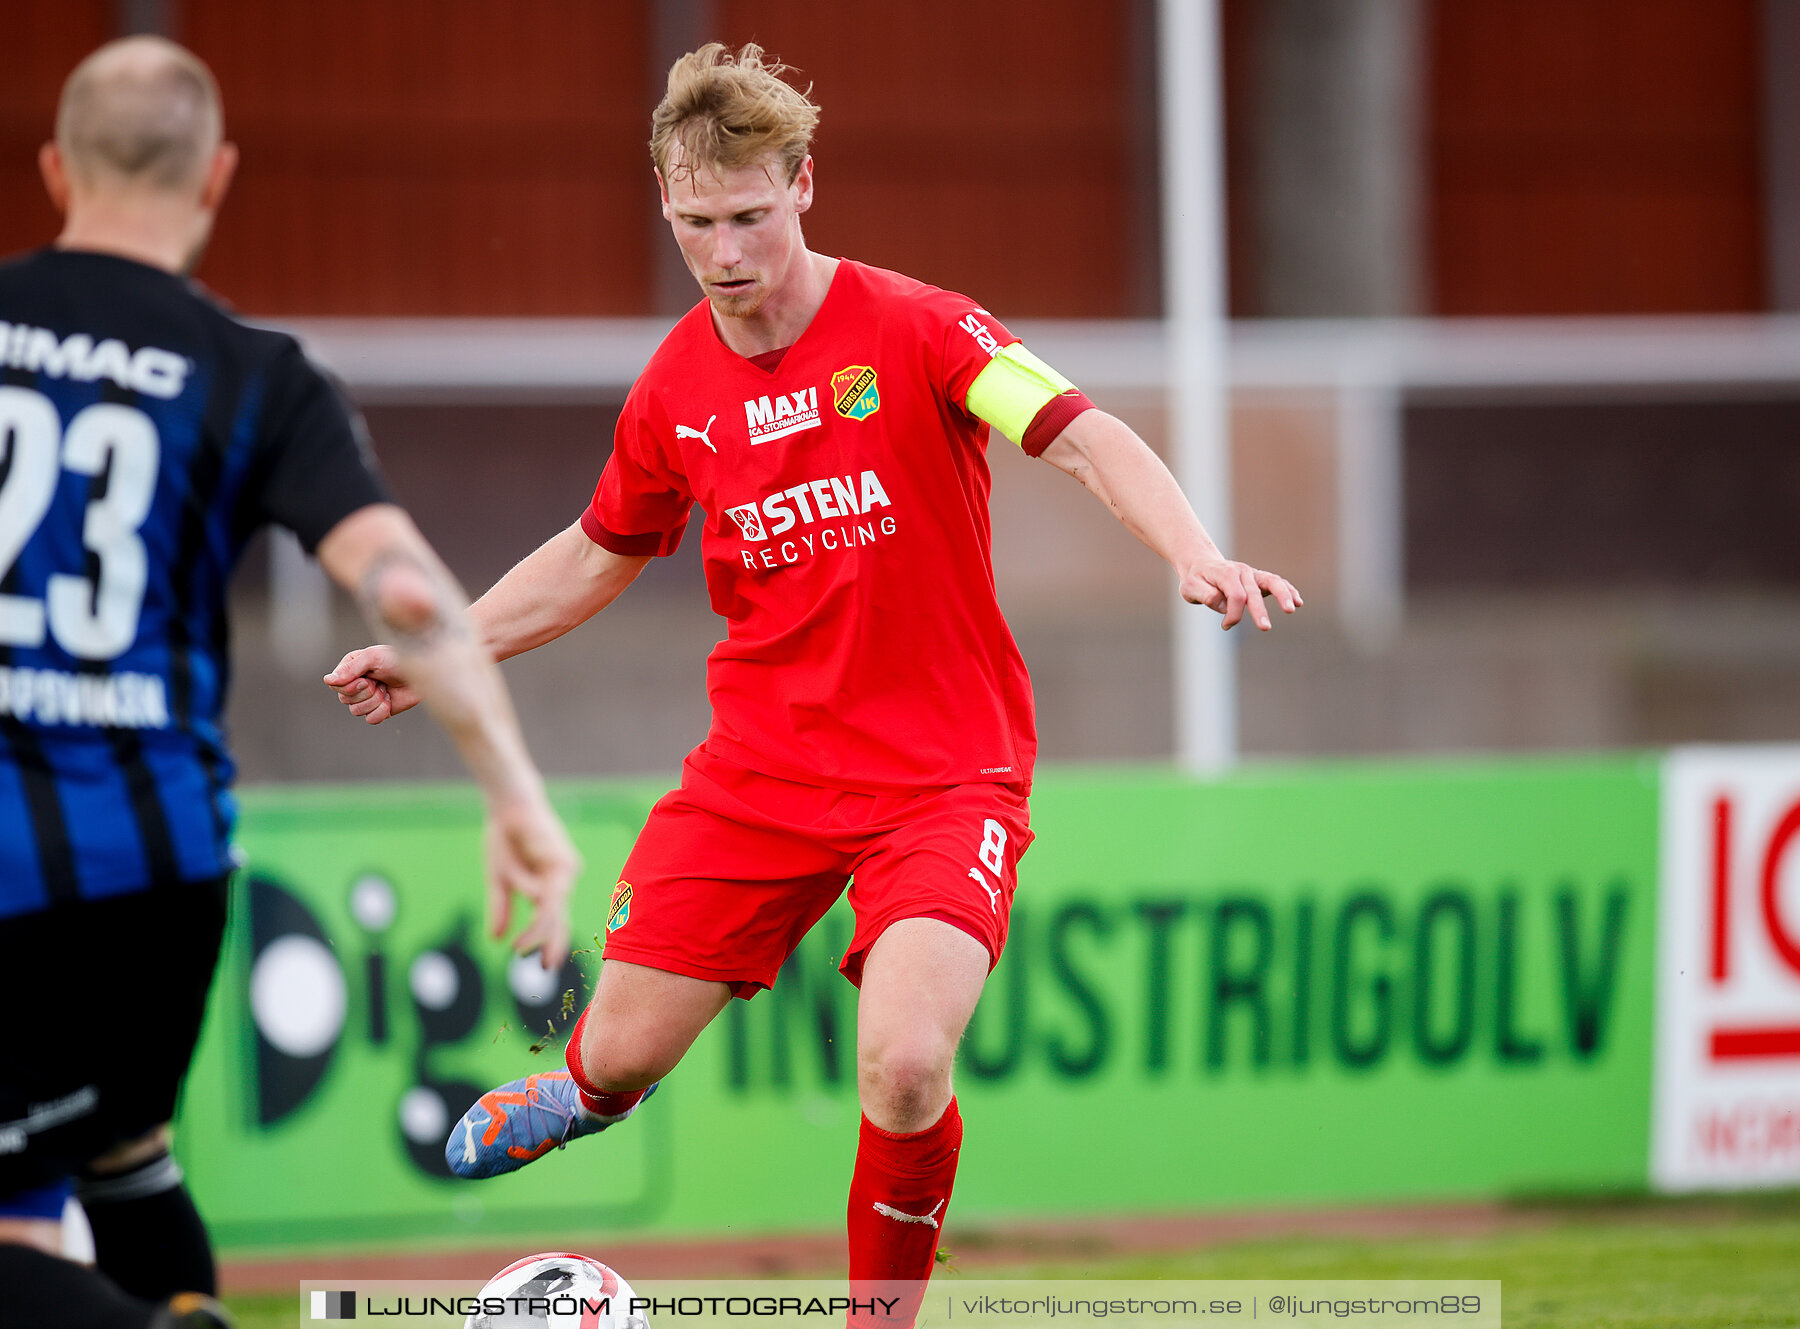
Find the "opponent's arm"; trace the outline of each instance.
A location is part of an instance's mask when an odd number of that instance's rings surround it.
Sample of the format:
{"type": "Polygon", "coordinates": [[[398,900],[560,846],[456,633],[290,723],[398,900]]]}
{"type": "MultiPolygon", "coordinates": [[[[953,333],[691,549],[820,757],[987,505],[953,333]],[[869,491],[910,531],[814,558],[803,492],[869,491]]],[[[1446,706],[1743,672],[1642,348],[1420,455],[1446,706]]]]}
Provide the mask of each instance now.
{"type": "Polygon", "coordinates": [[[543,966],[554,969],[567,955],[570,931],[568,900],[581,861],[546,797],[539,773],[528,755],[507,691],[492,657],[479,640],[455,582],[405,512],[393,504],[377,503],[359,509],[333,526],[317,545],[317,557],[328,574],[356,597],[373,629],[389,641],[398,667],[452,739],[483,793],[489,812],[488,869],[491,926],[498,937],[508,929],[514,892],[534,903],[534,918],[515,944],[521,953],[540,947],[543,966]]]}
{"type": "MultiPolygon", "coordinates": [[[[485,652],[491,660],[503,660],[558,638],[608,606],[643,569],[650,557],[617,555],[589,538],[578,522],[555,535],[508,572],[470,608],[470,616],[485,652]]],[[[414,706],[420,698],[414,679],[391,645],[381,644],[349,653],[325,680],[355,715],[375,725],[414,706]]]]}
{"type": "Polygon", "coordinates": [[[1108,413],[1093,408],[1077,415],[1041,453],[1042,458],[1079,481],[1114,513],[1141,542],[1165,559],[1178,573],[1183,598],[1222,613],[1222,628],[1231,629],[1247,612],[1259,628],[1266,631],[1273,625],[1262,598],[1271,595],[1283,611],[1290,614],[1304,602],[1293,586],[1280,576],[1225,557],[1207,533],[1167,467],[1133,430],[1108,413]]]}

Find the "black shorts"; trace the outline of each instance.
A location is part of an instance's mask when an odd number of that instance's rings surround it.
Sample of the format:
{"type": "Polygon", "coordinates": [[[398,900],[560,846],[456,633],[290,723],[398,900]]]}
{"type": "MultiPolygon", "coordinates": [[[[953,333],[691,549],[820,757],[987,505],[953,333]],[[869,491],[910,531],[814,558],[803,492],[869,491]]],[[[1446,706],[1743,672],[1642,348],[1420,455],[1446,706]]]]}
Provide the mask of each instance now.
{"type": "Polygon", "coordinates": [[[91,1160],[170,1119],[197,1040],[225,925],[228,878],[159,887],[125,896],[65,903],[43,912],[0,920],[0,1011],[7,1022],[0,1062],[0,1198],[51,1184],[79,1173],[91,1160]]]}

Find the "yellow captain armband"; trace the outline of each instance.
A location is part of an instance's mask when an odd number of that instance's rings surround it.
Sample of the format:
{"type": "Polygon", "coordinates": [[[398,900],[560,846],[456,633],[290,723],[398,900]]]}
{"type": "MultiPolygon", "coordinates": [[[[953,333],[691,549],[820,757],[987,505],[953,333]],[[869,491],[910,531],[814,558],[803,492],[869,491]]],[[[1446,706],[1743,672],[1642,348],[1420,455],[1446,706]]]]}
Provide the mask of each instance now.
{"type": "Polygon", "coordinates": [[[1045,406],[1060,395],[1075,391],[1075,385],[1019,343],[1002,347],[969,387],[964,407],[972,414],[1023,447],[1029,427],[1045,406]]]}

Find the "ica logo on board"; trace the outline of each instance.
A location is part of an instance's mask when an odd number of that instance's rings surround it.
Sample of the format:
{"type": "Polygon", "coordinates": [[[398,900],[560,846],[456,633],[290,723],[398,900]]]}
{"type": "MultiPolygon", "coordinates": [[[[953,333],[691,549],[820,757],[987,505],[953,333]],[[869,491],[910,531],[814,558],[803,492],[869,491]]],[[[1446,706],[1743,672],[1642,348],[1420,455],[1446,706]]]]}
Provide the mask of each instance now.
{"type": "Polygon", "coordinates": [[[1664,765],[1652,1163],[1652,1179],[1664,1190],[1689,1190],[1728,1185],[1793,1185],[1800,1181],[1800,748],[1679,748],[1664,765]]]}

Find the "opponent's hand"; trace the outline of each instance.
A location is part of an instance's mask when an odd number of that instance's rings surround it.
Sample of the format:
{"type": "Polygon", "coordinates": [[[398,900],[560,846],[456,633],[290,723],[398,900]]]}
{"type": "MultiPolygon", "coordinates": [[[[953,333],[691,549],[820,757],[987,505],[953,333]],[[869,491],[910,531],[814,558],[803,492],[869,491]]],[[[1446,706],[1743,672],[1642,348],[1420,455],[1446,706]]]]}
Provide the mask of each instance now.
{"type": "Polygon", "coordinates": [[[511,924],[514,895],[533,904],[533,918],[512,945],[519,955],[537,951],[543,969],[557,970],[568,955],[571,934],[570,897],[583,863],[560,820],[541,794],[490,806],[487,833],[487,853],[490,928],[496,939],[504,936],[511,924]]]}
{"type": "Polygon", "coordinates": [[[1182,577],[1180,591],[1186,602],[1204,605],[1222,615],[1222,629],[1230,630],[1247,614],[1260,630],[1270,631],[1272,622],[1263,597],[1272,597],[1285,613],[1290,614],[1305,603],[1296,589],[1282,577],[1237,561],[1218,559],[1196,565],[1182,577]]]}
{"type": "Polygon", "coordinates": [[[392,646],[377,645],[348,653],[332,672],[324,676],[324,681],[353,713],[373,726],[418,704],[420,696],[399,673],[396,652],[392,646]]]}

